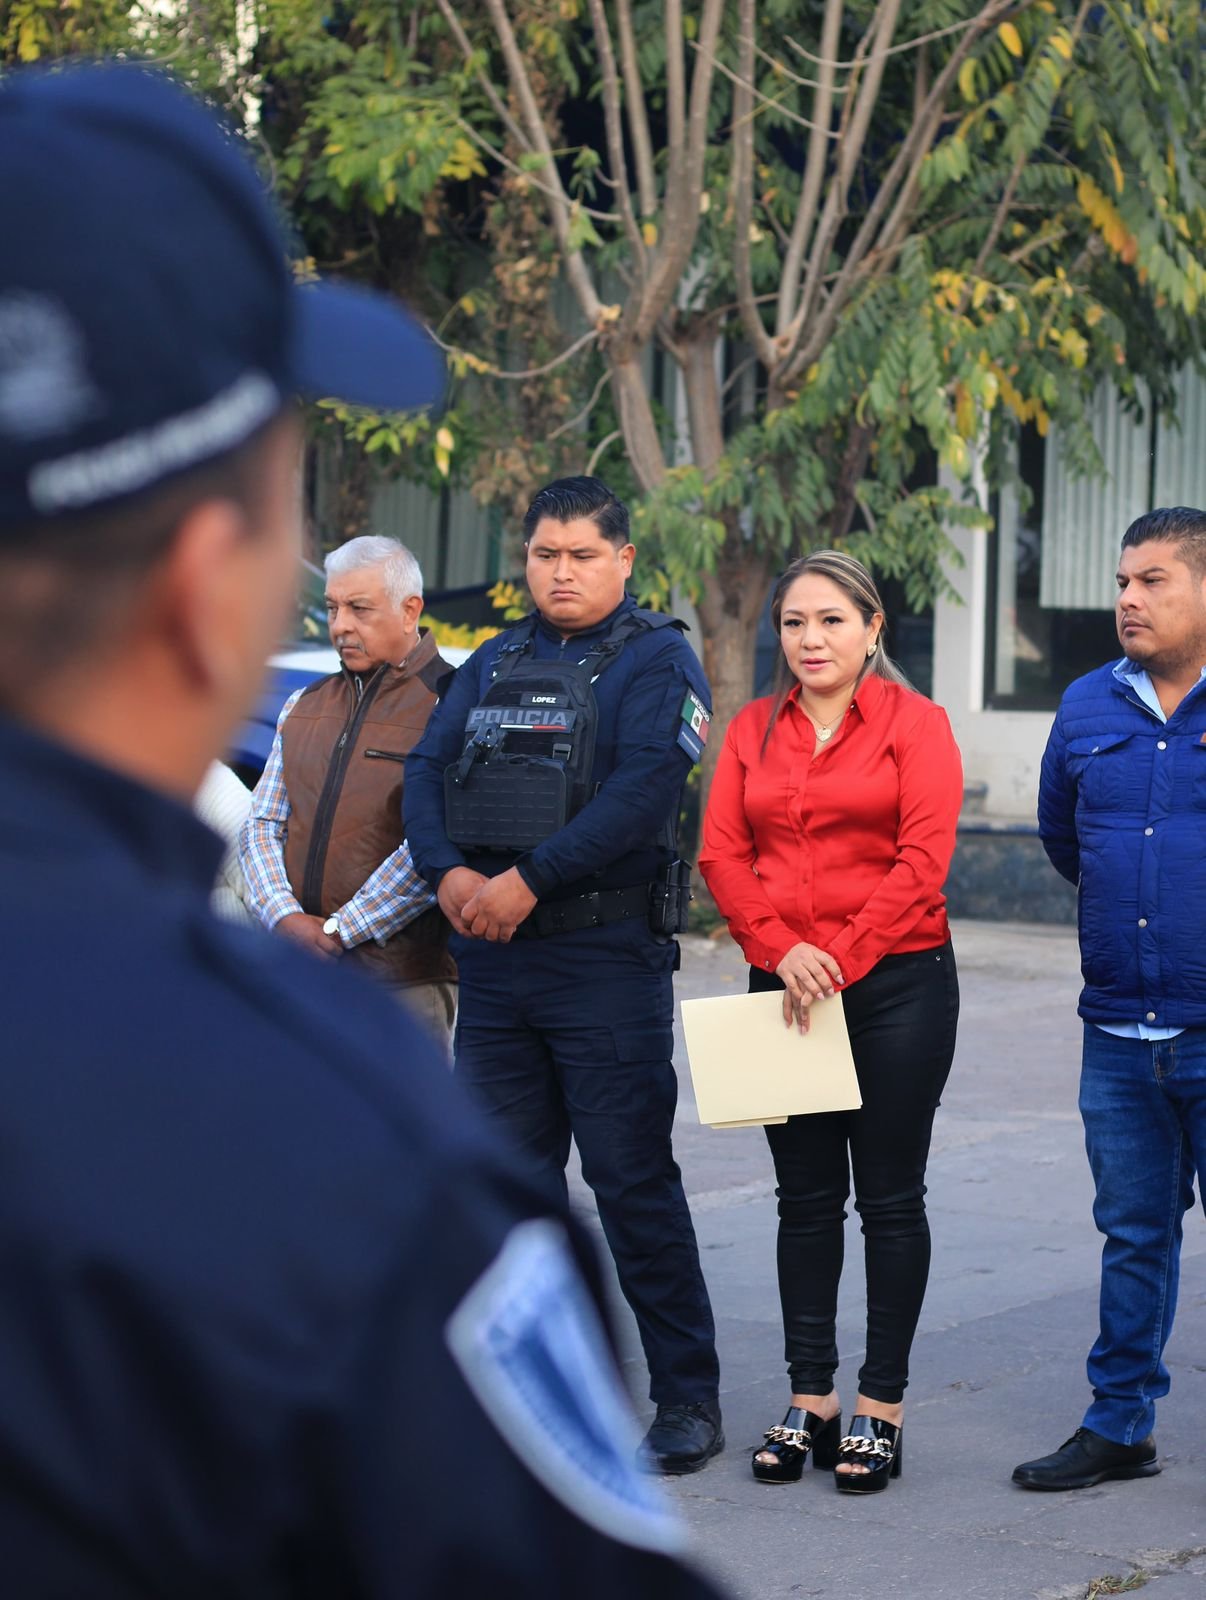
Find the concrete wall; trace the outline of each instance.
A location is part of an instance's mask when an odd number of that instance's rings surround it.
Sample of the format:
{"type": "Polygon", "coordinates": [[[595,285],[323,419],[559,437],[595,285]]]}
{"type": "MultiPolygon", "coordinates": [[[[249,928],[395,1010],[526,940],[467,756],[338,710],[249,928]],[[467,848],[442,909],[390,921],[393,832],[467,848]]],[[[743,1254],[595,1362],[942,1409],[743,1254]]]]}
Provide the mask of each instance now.
{"type": "Polygon", "coordinates": [[[1022,820],[1034,818],[1040,760],[1054,713],[1048,712],[996,711],[984,708],[985,630],[988,587],[988,545],[984,533],[958,529],[951,539],[964,556],[964,566],[948,568],[948,576],[962,603],[943,598],[935,606],[933,698],[946,708],[963,755],[966,781],[988,785],[982,810],[993,817],[1022,820]]]}

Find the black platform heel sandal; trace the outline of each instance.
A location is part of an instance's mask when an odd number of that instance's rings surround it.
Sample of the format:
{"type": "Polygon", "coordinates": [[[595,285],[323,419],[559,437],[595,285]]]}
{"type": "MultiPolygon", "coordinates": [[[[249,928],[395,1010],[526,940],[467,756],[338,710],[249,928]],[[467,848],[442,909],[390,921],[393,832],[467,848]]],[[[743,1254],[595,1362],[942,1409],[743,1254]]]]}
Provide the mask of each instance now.
{"type": "Polygon", "coordinates": [[[864,1471],[843,1472],[834,1470],[836,1488],[842,1493],[873,1493],[886,1489],[889,1479],[901,1476],[903,1459],[902,1428],[881,1419],[864,1415],[854,1415],[851,1420],[849,1433],[840,1440],[836,1466],[848,1465],[862,1467],[864,1471]]]}
{"type": "Polygon", "coordinates": [[[769,1483],[799,1482],[806,1459],[811,1451],[814,1467],[831,1471],[837,1462],[841,1425],[840,1414],[826,1420],[808,1410],[794,1406],[789,1408],[782,1423],[767,1430],[764,1436],[766,1443],[753,1452],[752,1469],[756,1480],[769,1483]],[[774,1456],[774,1463],[758,1459],[765,1455],[774,1456]]]}

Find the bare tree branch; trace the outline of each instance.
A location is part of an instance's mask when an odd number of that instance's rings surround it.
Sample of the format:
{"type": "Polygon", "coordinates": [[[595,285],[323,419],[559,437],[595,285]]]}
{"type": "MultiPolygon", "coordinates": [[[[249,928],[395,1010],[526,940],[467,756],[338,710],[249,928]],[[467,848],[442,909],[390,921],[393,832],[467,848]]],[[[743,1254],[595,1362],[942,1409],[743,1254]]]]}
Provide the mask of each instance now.
{"type": "Polygon", "coordinates": [[[685,127],[686,93],[681,0],[664,0],[664,29],[666,56],[667,175],[665,192],[668,201],[685,181],[685,153],[686,131],[685,127]]]}
{"type": "MultiPolygon", "coordinates": [[[[523,167],[485,137],[465,119],[457,118],[457,125],[466,136],[494,160],[556,202],[564,194],[541,181],[538,173],[523,167]]],[[[606,212],[590,207],[581,202],[576,202],[585,215],[608,224],[618,226],[623,221],[619,214],[606,212]]]]}
{"type": "MultiPolygon", "coordinates": [[[[814,361],[830,335],[856,281],[865,275],[864,261],[876,231],[880,229],[875,254],[886,261],[895,255],[896,234],[890,224],[880,224],[897,191],[906,196],[915,186],[920,167],[944,114],[947,93],[963,62],[980,37],[1014,6],[1015,0],[990,0],[958,43],[931,88],[922,116],[914,123],[885,176],[852,243],[825,306],[803,341],[801,328],[797,326],[795,352],[784,364],[783,381],[790,381],[814,361]]],[[[898,201],[892,217],[907,223],[908,212],[898,201]]]]}
{"type": "Polygon", "coordinates": [[[912,50],[975,25],[978,19],[973,17],[895,45],[861,59],[857,53],[851,60],[827,59],[813,55],[796,41],[790,38],[784,39],[789,47],[814,66],[842,70],[847,70],[881,58],[886,58],[912,50]]]}
{"type": "Polygon", "coordinates": [[[878,244],[889,245],[901,230],[907,228],[908,220],[915,204],[924,157],[937,133],[943,117],[947,91],[977,40],[995,24],[999,18],[1015,8],[1007,0],[993,0],[977,17],[972,28],[959,42],[936,79],[926,106],[915,121],[911,136],[914,146],[914,155],[903,171],[908,172],[891,214],[880,230],[878,244]]]}
{"type": "MultiPolygon", "coordinates": [[[[836,170],[831,179],[825,206],[811,246],[804,287],[791,324],[791,343],[798,345],[803,328],[812,320],[831,249],[839,227],[847,212],[848,194],[870,126],[881,83],[886,57],[881,50],[876,61],[870,59],[855,93],[847,99],[843,108],[843,136],[838,148],[836,170]]],[[[890,39],[898,18],[901,0],[879,0],[873,19],[859,48],[869,47],[872,39],[879,41],[890,39]]]]}
{"type": "Polygon", "coordinates": [[[566,274],[584,315],[593,328],[598,322],[601,303],[580,248],[575,248],[570,239],[571,203],[561,183],[550,142],[504,0],[484,0],[501,46],[511,84],[532,149],[546,157],[546,170],[552,194],[549,207],[550,219],[564,259],[566,274]]]}
{"type": "Polygon", "coordinates": [[[584,475],[588,477],[592,476],[601,457],[608,447],[623,437],[621,430],[617,429],[605,436],[596,446],[587,462],[584,475]]]}
{"type": "Polygon", "coordinates": [[[620,82],[603,0],[588,0],[598,53],[601,91],[604,112],[608,157],[624,231],[629,241],[639,274],[643,277],[645,265],[645,246],[632,207],[623,137],[620,82]]]}
{"type": "Polygon", "coordinates": [[[775,351],[756,303],[751,264],[751,233],[753,224],[754,159],[753,76],[755,69],[755,0],[739,0],[738,74],[735,79],[734,118],[732,133],[732,180],[735,223],[734,262],[739,311],[743,327],[760,360],[768,367],[774,363],[775,351]]]}
{"type": "MultiPolygon", "coordinates": [[[[557,356],[540,366],[523,370],[504,370],[482,361],[482,367],[486,375],[494,378],[508,380],[523,380],[543,376],[569,361],[583,348],[599,338],[598,329],[592,328],[576,340],[557,356]]],[[[436,344],[448,354],[457,355],[465,354],[461,347],[446,343],[432,331],[431,336],[436,344]]]]}
{"type": "MultiPolygon", "coordinates": [[[[745,88],[760,107],[772,108],[789,121],[808,130],[814,130],[814,123],[788,108],[780,99],[765,94],[756,87],[749,76],[742,78],[722,61],[714,58],[713,67],[734,84],[745,88]]],[[[692,40],[692,48],[697,52],[701,52],[702,47],[692,40]]],[[[835,132],[827,132],[827,137],[836,140],[838,136],[835,132]]],[[[758,114],[751,108],[747,115],[751,119],[758,114]]]]}
{"type": "MultiPolygon", "coordinates": [[[[699,49],[692,78],[687,124],[680,144],[679,167],[682,181],[674,182],[675,162],[673,144],[667,182],[663,237],[651,267],[631,331],[637,343],[647,342],[660,316],[675,294],[694,247],[698,231],[707,149],[708,115],[713,79],[713,66],[725,0],[705,0],[699,27],[699,49]]],[[[667,30],[671,13],[679,14],[678,0],[667,0],[667,30]]],[[[681,22],[677,48],[680,67],[682,63],[681,22]]],[[[670,132],[673,141],[674,129],[672,117],[670,132]]]]}
{"type": "Polygon", "coordinates": [[[639,203],[642,216],[651,217],[656,213],[658,200],[651,138],[632,21],[631,0],[617,0],[617,16],[627,115],[636,166],[639,203]]]}
{"type": "Polygon", "coordinates": [[[1024,168],[1028,158],[1024,149],[1016,157],[991,224],[965,284],[957,309],[959,315],[965,313],[974,289],[974,280],[979,278],[996,244],[1009,213],[1024,168]]]}
{"type": "Polygon", "coordinates": [[[547,442],[551,442],[571,430],[589,417],[603,390],[610,380],[610,373],[605,370],[598,380],[587,403],[582,410],[566,422],[561,424],[548,435],[547,442]]]}
{"type": "MultiPolygon", "coordinates": [[[[798,87],[816,89],[821,86],[819,80],[801,77],[791,71],[781,59],[771,54],[759,46],[755,48],[757,56],[773,69],[776,74],[781,74],[798,87]]],[[[846,86],[834,84],[833,95],[843,95],[846,91],[846,86]]]]}
{"type": "MultiPolygon", "coordinates": [[[[474,72],[476,80],[502,123],[521,150],[530,150],[532,146],[515,120],[487,74],[479,69],[474,72]]],[[[437,0],[438,6],[467,62],[472,60],[475,52],[449,0],[437,0]]]]}
{"type": "MultiPolygon", "coordinates": [[[[834,69],[829,67],[823,69],[813,100],[813,128],[807,153],[803,186],[782,269],[776,319],[776,334],[783,335],[795,314],[796,288],[800,278],[806,246],[813,227],[818,199],[828,159],[828,152],[820,130],[828,130],[831,121],[834,91],[834,69]]],[[[820,46],[827,55],[834,53],[839,35],[843,9],[842,0],[826,0],[820,46]]]]}

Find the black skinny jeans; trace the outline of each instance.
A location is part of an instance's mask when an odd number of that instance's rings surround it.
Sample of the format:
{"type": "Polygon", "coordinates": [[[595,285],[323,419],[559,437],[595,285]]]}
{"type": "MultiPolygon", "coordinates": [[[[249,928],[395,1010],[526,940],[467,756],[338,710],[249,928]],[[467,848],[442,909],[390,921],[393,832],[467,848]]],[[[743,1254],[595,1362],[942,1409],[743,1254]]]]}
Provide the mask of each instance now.
{"type": "MultiPolygon", "coordinates": [[[[899,1403],[907,1384],[909,1355],[925,1292],[931,1253],[924,1180],[934,1115],[952,1063],[959,1006],[958,980],[951,944],[927,950],[884,957],[866,976],[843,990],[843,1003],[863,1104],[857,1111],[798,1116],[765,1129],[774,1160],[779,1204],[778,1273],[792,1392],[819,1395],[831,1392],[838,1361],[835,1330],[838,1286],[843,1262],[845,1209],[853,1170],[855,1201],[864,1237],[867,1296],[866,1356],[859,1374],[859,1391],[871,1400],[899,1403]]],[[[750,968],[749,992],[784,988],[777,975],[750,968]]]]}

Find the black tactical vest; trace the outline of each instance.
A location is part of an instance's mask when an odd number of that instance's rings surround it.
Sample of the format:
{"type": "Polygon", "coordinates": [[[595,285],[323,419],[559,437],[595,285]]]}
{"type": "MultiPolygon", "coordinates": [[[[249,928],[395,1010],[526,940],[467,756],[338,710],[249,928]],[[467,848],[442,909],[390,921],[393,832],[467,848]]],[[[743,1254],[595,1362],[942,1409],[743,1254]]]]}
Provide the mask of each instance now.
{"type": "Polygon", "coordinates": [[[450,840],[465,850],[519,852],[533,848],[564,826],[590,800],[598,713],[592,685],[634,634],[659,626],[684,627],[679,620],[639,611],[626,613],[578,662],[530,659],[538,619],[526,618],[500,652],[491,685],[467,718],[464,750],[459,760],[444,770],[446,832],[450,840]]]}

